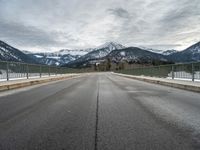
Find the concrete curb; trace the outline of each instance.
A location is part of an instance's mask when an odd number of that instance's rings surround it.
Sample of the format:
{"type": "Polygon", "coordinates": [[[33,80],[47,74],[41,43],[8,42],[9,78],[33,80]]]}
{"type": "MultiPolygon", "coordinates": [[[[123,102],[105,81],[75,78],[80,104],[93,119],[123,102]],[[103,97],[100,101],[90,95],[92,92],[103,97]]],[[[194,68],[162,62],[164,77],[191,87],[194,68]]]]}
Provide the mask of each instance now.
{"type": "Polygon", "coordinates": [[[56,77],[46,78],[42,79],[42,78],[31,80],[24,80],[21,82],[11,83],[13,82],[6,84],[6,83],[2,85],[0,85],[0,92],[8,90],[16,89],[29,86],[40,84],[54,81],[69,79],[76,77],[77,77],[81,76],[77,74],[75,75],[62,76],[56,77]]]}
{"type": "Polygon", "coordinates": [[[187,84],[179,83],[170,82],[170,80],[168,81],[164,81],[157,79],[152,79],[154,78],[150,79],[148,78],[135,76],[122,74],[117,73],[113,73],[113,74],[124,77],[138,80],[147,82],[151,83],[158,84],[171,87],[177,88],[190,91],[196,92],[200,93],[200,86],[192,85],[187,84]]]}

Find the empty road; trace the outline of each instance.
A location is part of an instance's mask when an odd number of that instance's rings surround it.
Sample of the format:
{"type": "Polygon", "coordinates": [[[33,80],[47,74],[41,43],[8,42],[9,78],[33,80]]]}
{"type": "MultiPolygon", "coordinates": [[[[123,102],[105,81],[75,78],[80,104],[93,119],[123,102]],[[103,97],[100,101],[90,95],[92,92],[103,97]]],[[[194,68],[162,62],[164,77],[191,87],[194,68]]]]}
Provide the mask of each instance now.
{"type": "Polygon", "coordinates": [[[182,90],[144,82],[117,76],[110,73],[95,73],[76,78],[47,84],[10,91],[0,93],[0,150],[191,150],[200,149],[200,94],[182,90]]]}

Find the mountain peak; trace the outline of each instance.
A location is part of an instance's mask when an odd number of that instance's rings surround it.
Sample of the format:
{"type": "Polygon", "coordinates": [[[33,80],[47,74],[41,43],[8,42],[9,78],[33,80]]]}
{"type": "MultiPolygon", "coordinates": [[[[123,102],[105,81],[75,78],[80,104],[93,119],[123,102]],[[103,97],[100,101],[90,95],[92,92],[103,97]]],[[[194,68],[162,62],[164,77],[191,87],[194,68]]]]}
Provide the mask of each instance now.
{"type": "Polygon", "coordinates": [[[199,55],[200,51],[200,41],[198,42],[195,44],[194,44],[183,51],[184,53],[184,51],[191,52],[194,54],[198,53],[199,55]]]}
{"type": "Polygon", "coordinates": [[[96,49],[99,49],[108,48],[110,51],[118,49],[122,49],[126,47],[116,42],[114,42],[110,41],[112,42],[107,42],[104,44],[97,47],[96,49]]]}
{"type": "Polygon", "coordinates": [[[38,63],[33,59],[31,58],[19,50],[15,48],[0,40],[0,60],[3,61],[14,61],[19,62],[34,63],[38,63]]]}

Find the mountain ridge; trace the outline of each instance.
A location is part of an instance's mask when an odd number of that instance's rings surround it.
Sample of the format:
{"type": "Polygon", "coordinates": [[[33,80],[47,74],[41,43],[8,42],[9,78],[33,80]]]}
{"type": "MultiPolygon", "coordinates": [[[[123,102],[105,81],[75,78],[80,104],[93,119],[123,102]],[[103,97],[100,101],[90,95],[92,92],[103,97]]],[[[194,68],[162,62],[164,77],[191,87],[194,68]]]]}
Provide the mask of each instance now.
{"type": "Polygon", "coordinates": [[[36,61],[27,55],[23,53],[23,52],[18,49],[17,49],[6,43],[2,41],[0,41],[0,60],[5,61],[13,61],[18,62],[33,63],[37,63],[36,61]]]}
{"type": "Polygon", "coordinates": [[[111,52],[115,50],[122,49],[126,47],[122,45],[115,42],[108,42],[96,48],[94,48],[94,50],[81,57],[74,61],[70,62],[69,62],[68,66],[69,65],[75,66],[72,64],[83,64],[85,62],[95,60],[101,59],[105,57],[111,52]]]}
{"type": "Polygon", "coordinates": [[[151,60],[155,59],[159,59],[171,61],[179,63],[182,62],[187,62],[200,61],[200,41],[194,44],[182,51],[171,50],[161,51],[154,52],[157,50],[151,49],[145,48],[145,49],[138,47],[126,47],[118,43],[114,42],[108,42],[95,48],[82,49],[76,50],[63,49],[55,52],[38,53],[34,53],[27,51],[21,51],[18,49],[13,47],[2,41],[0,41],[0,60],[7,61],[13,61],[29,63],[35,63],[58,66],[66,66],[67,63],[68,66],[76,64],[87,64],[93,61],[94,62],[102,59],[106,59],[111,56],[113,60],[118,60],[121,56],[121,60],[125,60],[130,61],[130,60],[135,61],[140,58],[144,61],[144,59],[151,60]],[[119,57],[114,59],[114,56],[119,57]],[[119,52],[121,53],[116,53],[119,52]]]}
{"type": "Polygon", "coordinates": [[[168,58],[169,60],[181,63],[184,62],[191,62],[200,61],[200,42],[198,42],[194,44],[185,49],[185,50],[174,53],[168,56],[168,58]]]}

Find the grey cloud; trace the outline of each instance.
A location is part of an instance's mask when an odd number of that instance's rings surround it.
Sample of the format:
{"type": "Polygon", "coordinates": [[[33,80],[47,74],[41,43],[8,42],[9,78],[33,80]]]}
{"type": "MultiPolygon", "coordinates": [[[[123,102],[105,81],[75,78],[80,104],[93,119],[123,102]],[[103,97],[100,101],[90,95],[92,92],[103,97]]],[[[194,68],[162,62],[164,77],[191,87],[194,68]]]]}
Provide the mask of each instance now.
{"type": "Polygon", "coordinates": [[[169,21],[169,22],[178,21],[187,20],[190,16],[195,17],[200,15],[200,10],[199,12],[200,6],[199,0],[195,0],[191,1],[189,0],[185,0],[183,1],[182,1],[175,3],[174,7],[171,10],[170,8],[167,14],[163,17],[162,21],[166,22],[169,21]]]}
{"type": "Polygon", "coordinates": [[[69,0],[61,0],[57,1],[53,0],[0,0],[0,40],[4,40],[13,43],[22,48],[29,47],[40,47],[44,49],[53,47],[58,48],[86,48],[99,45],[104,42],[113,40],[129,46],[140,45],[156,47],[163,49],[175,48],[182,49],[190,44],[199,40],[200,22],[200,5],[199,0],[134,0],[101,0],[97,1],[91,0],[77,0],[73,1],[69,0]]]}
{"type": "Polygon", "coordinates": [[[10,23],[0,22],[0,39],[3,40],[4,40],[10,43],[15,43],[13,44],[20,47],[18,48],[29,47],[42,47],[46,48],[55,47],[64,47],[68,45],[68,43],[74,43],[78,42],[78,40],[73,38],[72,37],[70,34],[62,32],[58,32],[54,31],[50,32],[47,32],[38,28],[31,26],[26,26],[24,25],[11,22],[10,23]]]}
{"type": "Polygon", "coordinates": [[[56,40],[52,38],[51,39],[50,33],[47,33],[37,28],[29,26],[24,26],[24,25],[11,22],[10,23],[0,22],[0,37],[1,39],[5,39],[13,41],[15,41],[20,44],[30,45],[34,46],[39,44],[42,45],[53,45],[51,44],[56,42],[56,40]]]}
{"type": "Polygon", "coordinates": [[[128,11],[122,8],[117,8],[113,9],[107,9],[108,12],[118,17],[125,18],[129,18],[129,16],[130,16],[128,11]]]}
{"type": "Polygon", "coordinates": [[[194,0],[192,1],[188,0],[184,0],[182,1],[178,1],[174,4],[172,8],[167,11],[160,20],[159,24],[160,24],[162,28],[169,32],[175,32],[178,30],[186,30],[186,28],[191,28],[197,24],[199,24],[200,16],[200,5],[199,0],[194,0]]]}

